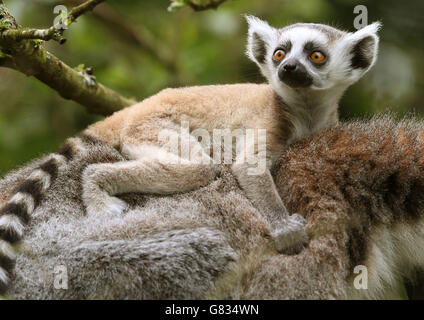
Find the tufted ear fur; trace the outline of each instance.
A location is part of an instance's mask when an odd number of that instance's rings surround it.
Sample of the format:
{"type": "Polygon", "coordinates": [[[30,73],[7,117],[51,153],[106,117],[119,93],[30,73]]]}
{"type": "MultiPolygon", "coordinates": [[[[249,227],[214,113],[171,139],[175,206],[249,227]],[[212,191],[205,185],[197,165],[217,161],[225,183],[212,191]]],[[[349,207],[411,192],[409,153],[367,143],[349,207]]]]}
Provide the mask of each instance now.
{"type": "Polygon", "coordinates": [[[267,22],[263,21],[256,17],[247,15],[245,17],[249,26],[248,33],[248,40],[246,53],[249,58],[260,66],[265,63],[265,61],[267,50],[267,43],[270,43],[276,34],[276,29],[270,26],[267,22]]]}
{"type": "Polygon", "coordinates": [[[348,40],[351,44],[349,49],[351,56],[351,68],[357,69],[363,73],[367,71],[372,67],[376,60],[378,52],[379,37],[377,35],[378,30],[382,27],[380,22],[375,22],[367,26],[348,36],[348,40]]]}

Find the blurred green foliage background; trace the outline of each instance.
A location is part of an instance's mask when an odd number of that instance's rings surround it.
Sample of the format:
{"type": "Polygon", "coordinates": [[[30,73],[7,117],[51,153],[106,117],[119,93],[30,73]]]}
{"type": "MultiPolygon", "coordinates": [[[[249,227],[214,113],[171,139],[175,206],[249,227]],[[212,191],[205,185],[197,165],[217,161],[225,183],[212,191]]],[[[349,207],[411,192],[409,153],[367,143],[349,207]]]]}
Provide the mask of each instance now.
{"type": "MultiPolygon", "coordinates": [[[[384,26],[381,32],[381,45],[378,63],[370,73],[347,92],[341,103],[341,117],[345,119],[368,116],[381,111],[391,110],[400,115],[413,111],[419,116],[424,115],[424,24],[424,0],[399,1],[395,0],[364,1],[346,0],[228,0],[216,10],[196,12],[189,8],[168,12],[169,0],[108,0],[107,4],[109,17],[115,17],[115,23],[111,23],[94,14],[85,15],[64,34],[68,40],[62,47],[54,42],[45,43],[45,47],[69,65],[75,67],[82,63],[93,68],[98,81],[129,97],[134,97],[139,100],[149,96],[166,87],[224,83],[259,82],[263,81],[256,66],[244,55],[247,26],[241,14],[249,13],[267,20],[274,26],[282,26],[299,21],[325,23],[348,30],[353,31],[354,7],[359,4],[367,5],[370,21],[381,20],[384,26]],[[156,51],[150,51],[126,35],[117,31],[123,25],[143,39],[149,39],[156,51]],[[170,64],[164,64],[157,56],[164,56],[170,64]]],[[[71,101],[64,100],[55,92],[34,78],[29,78],[13,70],[0,68],[0,175],[17,166],[44,153],[54,151],[64,139],[75,134],[100,117],[88,114],[83,107],[71,101]]],[[[52,12],[55,5],[63,4],[70,8],[75,1],[27,0],[4,0],[21,25],[29,27],[50,27],[56,15],[52,12]]]]}

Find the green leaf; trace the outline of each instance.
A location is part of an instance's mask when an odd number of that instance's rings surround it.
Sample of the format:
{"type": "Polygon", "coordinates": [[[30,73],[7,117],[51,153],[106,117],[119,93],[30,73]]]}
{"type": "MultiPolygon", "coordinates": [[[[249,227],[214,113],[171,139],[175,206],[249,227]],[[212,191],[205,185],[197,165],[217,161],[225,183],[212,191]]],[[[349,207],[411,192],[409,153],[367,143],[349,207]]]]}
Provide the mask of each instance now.
{"type": "Polygon", "coordinates": [[[10,26],[10,20],[6,19],[1,19],[0,22],[0,31],[3,31],[9,28],[10,26]]]}
{"type": "Polygon", "coordinates": [[[39,39],[35,39],[34,41],[33,39],[35,48],[39,48],[41,45],[42,47],[42,45],[44,41],[39,39]]]}

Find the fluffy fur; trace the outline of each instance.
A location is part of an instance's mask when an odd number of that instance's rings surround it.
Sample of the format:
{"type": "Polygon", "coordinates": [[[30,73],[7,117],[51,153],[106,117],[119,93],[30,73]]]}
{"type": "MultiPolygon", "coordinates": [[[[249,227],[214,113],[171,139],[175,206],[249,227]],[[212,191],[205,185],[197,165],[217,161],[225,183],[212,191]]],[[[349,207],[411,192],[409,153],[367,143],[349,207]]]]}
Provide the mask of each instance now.
{"type": "MultiPolygon", "coordinates": [[[[212,158],[216,150],[204,146],[195,132],[203,131],[213,137],[215,129],[229,130],[231,135],[233,131],[239,130],[237,137],[246,137],[245,129],[254,130],[254,138],[230,147],[233,162],[232,171],[248,197],[267,219],[271,226],[275,248],[280,252],[296,253],[308,242],[304,227],[306,221],[298,214],[289,215],[278,193],[269,169],[290,142],[316,132],[337,122],[337,109],[338,101],[346,88],[360,78],[373,64],[377,55],[378,38],[375,34],[379,26],[371,26],[351,34],[324,25],[308,24],[296,24],[280,29],[273,28],[256,18],[248,18],[249,26],[248,53],[259,66],[270,84],[266,85],[246,84],[207,86],[164,90],[91,126],[83,132],[82,138],[68,140],[60,154],[53,156],[66,163],[76,156],[85,154],[87,145],[105,142],[120,150],[124,156],[119,163],[96,163],[87,166],[82,174],[83,200],[88,215],[98,215],[107,219],[119,215],[128,210],[128,203],[119,198],[120,194],[136,192],[162,195],[190,191],[206,185],[215,179],[218,172],[212,158]],[[266,164],[258,175],[250,174],[253,165],[244,159],[244,152],[249,149],[254,151],[254,157],[266,164]],[[287,57],[278,63],[272,62],[273,50],[285,45],[287,57]],[[313,63],[308,59],[313,51],[325,51],[326,61],[319,65],[313,63]],[[185,140],[189,141],[190,150],[198,150],[187,157],[178,150],[185,140]],[[159,137],[166,132],[168,139],[176,141],[177,147],[170,151],[165,148],[166,142],[159,137]],[[298,87],[291,81],[287,84],[287,77],[297,82],[299,78],[312,79],[308,86],[298,87]],[[298,66],[297,70],[281,78],[282,72],[288,62],[298,66]],[[260,130],[266,130],[266,144],[262,151],[258,145],[260,130]],[[186,136],[180,131],[184,122],[189,124],[189,132],[186,136]],[[239,146],[243,152],[237,154],[239,146]]],[[[4,290],[9,282],[8,275],[13,267],[15,254],[12,246],[22,238],[23,225],[27,223],[39,201],[34,201],[46,194],[61,165],[50,159],[41,165],[37,176],[25,181],[14,192],[21,193],[18,204],[15,197],[1,209],[0,230],[0,292],[4,290]],[[28,202],[35,202],[30,211],[26,206],[28,202]],[[34,199],[24,199],[24,194],[34,199]]]]}
{"type": "Polygon", "coordinates": [[[343,31],[323,24],[305,23],[299,23],[287,26],[279,29],[271,27],[268,23],[252,16],[246,16],[250,27],[246,54],[256,63],[265,77],[273,88],[284,101],[289,110],[287,114],[293,127],[291,141],[298,139],[332,124],[330,115],[337,112],[338,102],[347,88],[361,78],[375,63],[377,58],[379,40],[377,33],[381,26],[378,21],[353,33],[343,31]],[[289,62],[302,66],[313,83],[308,87],[294,88],[281,82],[279,70],[289,62]],[[310,61],[310,54],[315,51],[323,52],[326,56],[326,61],[318,66],[310,61]],[[277,49],[282,49],[286,54],[285,58],[280,62],[273,61],[273,52],[277,49]]]}
{"type": "MultiPolygon", "coordinates": [[[[81,199],[81,172],[89,163],[121,161],[122,157],[114,148],[100,143],[83,157],[71,161],[67,169],[61,173],[36,211],[18,258],[14,284],[8,295],[18,298],[53,299],[103,298],[110,299],[171,298],[186,299],[197,298],[290,299],[397,298],[404,280],[414,281],[414,274],[424,266],[422,250],[424,240],[423,217],[424,125],[413,120],[406,120],[396,123],[389,117],[381,117],[370,121],[344,124],[294,144],[275,168],[276,182],[282,197],[291,211],[298,212],[307,218],[307,231],[312,240],[306,249],[294,256],[278,254],[270,243],[268,221],[253,207],[239,187],[229,168],[223,167],[219,175],[211,184],[186,194],[163,196],[128,194],[120,198],[130,204],[129,213],[111,218],[86,215],[81,199]],[[353,270],[356,265],[366,265],[369,275],[368,291],[353,288],[353,270]],[[69,281],[67,290],[54,288],[54,268],[60,265],[67,266],[69,281]]],[[[41,163],[42,159],[8,175],[0,183],[0,200],[7,202],[13,188],[41,163]]]]}

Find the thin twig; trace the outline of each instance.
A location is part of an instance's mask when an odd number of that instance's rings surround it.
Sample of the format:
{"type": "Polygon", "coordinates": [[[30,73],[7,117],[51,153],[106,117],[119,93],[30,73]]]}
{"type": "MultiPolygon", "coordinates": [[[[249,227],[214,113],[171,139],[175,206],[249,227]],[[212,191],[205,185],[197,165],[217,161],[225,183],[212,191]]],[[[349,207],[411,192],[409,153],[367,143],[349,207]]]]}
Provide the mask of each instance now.
{"type": "MultiPolygon", "coordinates": [[[[121,36],[121,38],[132,44],[137,46],[159,62],[161,64],[171,72],[175,73],[177,71],[176,60],[174,56],[170,55],[167,47],[155,38],[149,30],[142,26],[135,27],[126,21],[129,19],[127,19],[114,10],[114,9],[106,3],[104,5],[95,8],[92,13],[102,24],[113,32],[121,36]]],[[[78,4],[82,0],[67,0],[66,2],[72,5],[78,4]]]]}
{"type": "Polygon", "coordinates": [[[7,39],[17,41],[28,39],[35,39],[47,41],[52,40],[58,41],[61,45],[67,40],[62,36],[65,29],[63,26],[68,26],[74,22],[75,22],[78,17],[87,12],[90,11],[99,4],[106,0],[90,0],[85,2],[80,5],[73,8],[69,13],[64,21],[60,20],[60,22],[46,29],[20,28],[12,29],[0,30],[0,39],[7,39]]]}
{"type": "Polygon", "coordinates": [[[68,19],[70,23],[75,22],[77,18],[83,14],[88,11],[92,11],[97,5],[105,1],[106,0],[90,0],[85,2],[78,6],[74,7],[68,15],[68,19]]]}

